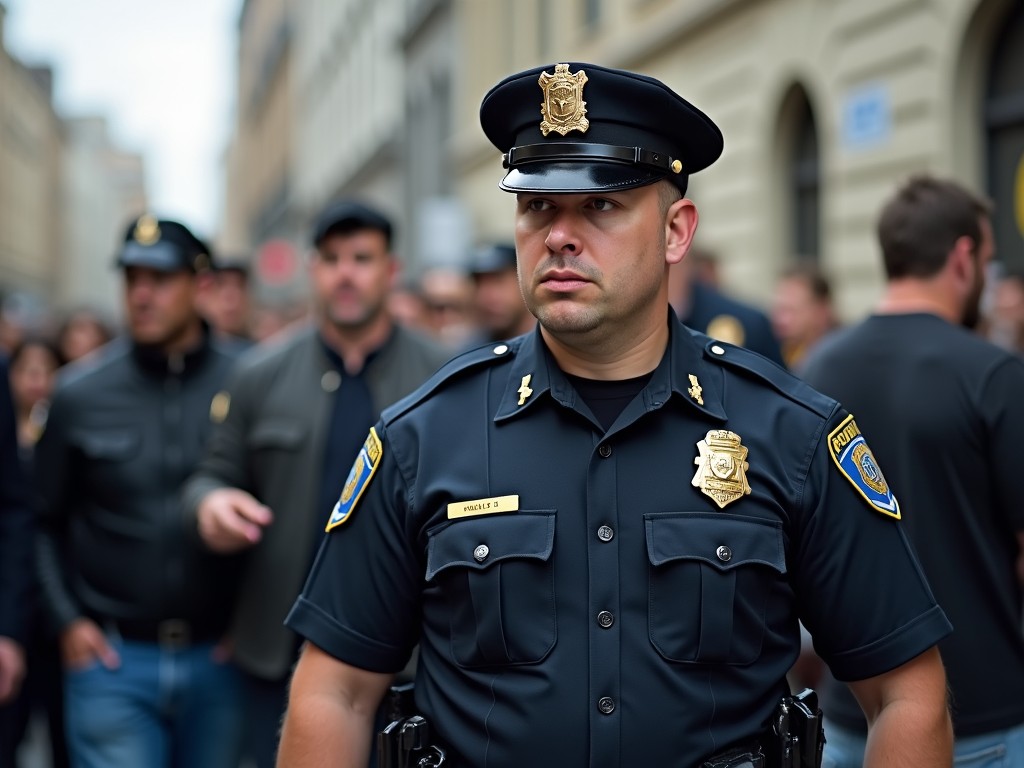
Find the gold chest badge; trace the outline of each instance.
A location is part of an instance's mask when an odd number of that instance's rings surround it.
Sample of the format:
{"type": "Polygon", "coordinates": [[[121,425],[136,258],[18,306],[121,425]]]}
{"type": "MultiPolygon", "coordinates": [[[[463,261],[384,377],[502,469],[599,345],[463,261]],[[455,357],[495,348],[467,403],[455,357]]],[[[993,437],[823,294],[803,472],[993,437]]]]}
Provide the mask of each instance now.
{"type": "Polygon", "coordinates": [[[543,118],[539,128],[545,137],[553,130],[564,137],[571,130],[586,132],[589,127],[589,121],[586,117],[586,103],[583,99],[583,87],[588,79],[585,71],[581,70],[574,74],[569,73],[567,63],[556,64],[554,75],[542,71],[538,81],[544,95],[544,99],[541,108],[543,118]]]}
{"type": "Polygon", "coordinates": [[[706,434],[705,439],[696,443],[700,455],[694,459],[697,469],[691,483],[694,487],[698,487],[721,508],[751,492],[745,473],[750,466],[745,460],[749,449],[741,445],[741,438],[736,433],[726,430],[711,430],[706,434]]]}

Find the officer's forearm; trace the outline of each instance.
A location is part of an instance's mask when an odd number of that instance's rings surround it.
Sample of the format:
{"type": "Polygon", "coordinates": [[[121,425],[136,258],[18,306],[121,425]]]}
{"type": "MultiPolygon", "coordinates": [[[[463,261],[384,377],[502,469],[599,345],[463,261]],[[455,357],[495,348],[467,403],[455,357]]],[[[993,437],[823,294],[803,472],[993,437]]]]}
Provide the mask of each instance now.
{"type": "Polygon", "coordinates": [[[366,768],[368,763],[374,718],[363,716],[346,707],[336,698],[330,695],[312,694],[295,697],[294,692],[284,722],[277,763],[278,767],[297,768],[366,768]]]}
{"type": "Polygon", "coordinates": [[[933,768],[952,765],[952,727],[946,710],[939,712],[918,706],[911,702],[903,702],[885,708],[870,729],[865,755],[864,768],[933,768]]]}
{"type": "Polygon", "coordinates": [[[933,648],[891,671],[872,679],[852,683],[851,688],[864,710],[870,724],[864,764],[865,768],[931,768],[952,765],[953,733],[947,703],[945,674],[937,648],[933,648]]]}
{"type": "Polygon", "coordinates": [[[306,643],[292,679],[277,764],[281,768],[367,768],[372,741],[376,710],[390,682],[391,676],[368,672],[347,665],[333,658],[312,644],[306,643]]]}

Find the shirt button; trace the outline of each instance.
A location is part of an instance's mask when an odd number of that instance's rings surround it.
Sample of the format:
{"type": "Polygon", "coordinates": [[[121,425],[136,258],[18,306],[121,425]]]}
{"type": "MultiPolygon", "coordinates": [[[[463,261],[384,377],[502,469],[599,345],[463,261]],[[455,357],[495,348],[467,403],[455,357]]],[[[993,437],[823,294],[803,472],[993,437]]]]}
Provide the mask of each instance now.
{"type": "Polygon", "coordinates": [[[487,545],[481,544],[474,549],[473,555],[475,559],[479,562],[483,562],[487,558],[489,554],[489,549],[487,545]]]}
{"type": "Polygon", "coordinates": [[[606,525],[603,525],[599,527],[597,534],[599,539],[604,542],[607,542],[612,540],[614,536],[614,532],[612,528],[606,525]]]}
{"type": "Polygon", "coordinates": [[[612,449],[610,445],[606,443],[602,443],[599,447],[598,451],[600,456],[604,458],[608,458],[612,453],[612,449]]]}
{"type": "Polygon", "coordinates": [[[337,371],[329,370],[322,375],[321,380],[322,389],[326,392],[334,392],[340,387],[341,381],[341,376],[337,371]]]}
{"type": "Polygon", "coordinates": [[[614,700],[609,697],[602,697],[598,702],[598,709],[603,714],[608,715],[614,712],[616,706],[614,700]]]}
{"type": "Polygon", "coordinates": [[[601,627],[606,629],[611,627],[614,622],[614,617],[612,613],[608,611],[601,611],[597,616],[598,623],[601,627]]]}
{"type": "Polygon", "coordinates": [[[724,545],[717,547],[716,554],[719,560],[723,562],[729,562],[732,557],[732,553],[730,548],[724,545]]]}

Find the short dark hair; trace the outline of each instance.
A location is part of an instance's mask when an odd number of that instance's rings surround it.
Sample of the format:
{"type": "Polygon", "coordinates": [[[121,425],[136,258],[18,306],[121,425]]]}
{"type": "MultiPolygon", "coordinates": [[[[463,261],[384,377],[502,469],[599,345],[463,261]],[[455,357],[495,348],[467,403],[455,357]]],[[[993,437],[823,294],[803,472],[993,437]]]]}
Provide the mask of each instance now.
{"type": "Polygon", "coordinates": [[[887,275],[890,279],[906,277],[930,277],[941,270],[959,237],[970,237],[977,246],[981,240],[981,220],[991,215],[991,204],[953,181],[919,175],[910,178],[884,206],[877,225],[877,232],[887,275]]]}
{"type": "Polygon", "coordinates": [[[349,235],[357,231],[369,229],[380,232],[385,239],[386,249],[391,250],[394,228],[390,219],[379,210],[362,201],[342,199],[331,202],[321,211],[314,223],[312,240],[314,247],[319,247],[324,239],[331,234],[349,235]]]}
{"type": "Polygon", "coordinates": [[[785,268],[780,275],[780,279],[795,279],[802,280],[808,288],[815,299],[826,304],[831,301],[831,290],[830,281],[822,270],[816,263],[805,260],[801,260],[785,268]]]}

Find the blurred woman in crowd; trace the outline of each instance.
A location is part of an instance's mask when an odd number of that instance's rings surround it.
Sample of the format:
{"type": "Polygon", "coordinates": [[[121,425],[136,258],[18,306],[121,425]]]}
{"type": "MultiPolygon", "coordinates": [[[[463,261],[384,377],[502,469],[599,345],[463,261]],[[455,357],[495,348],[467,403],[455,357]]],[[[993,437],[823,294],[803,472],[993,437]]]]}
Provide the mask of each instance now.
{"type": "MultiPolygon", "coordinates": [[[[28,645],[27,674],[20,697],[6,708],[2,715],[7,721],[3,726],[6,755],[0,754],[0,764],[16,766],[17,762],[13,756],[25,735],[30,717],[38,711],[46,721],[50,744],[50,765],[54,768],[66,768],[69,764],[65,745],[60,663],[56,638],[46,625],[41,613],[37,612],[31,629],[32,635],[28,645]]],[[[31,476],[34,447],[45,425],[47,411],[56,373],[61,363],[57,346],[47,338],[27,335],[12,348],[9,363],[10,388],[15,411],[19,455],[27,476],[31,476]]]]}
{"type": "Polygon", "coordinates": [[[57,346],[63,363],[75,361],[111,340],[114,334],[108,322],[96,310],[84,307],[73,311],[66,317],[57,334],[57,346]]]}

